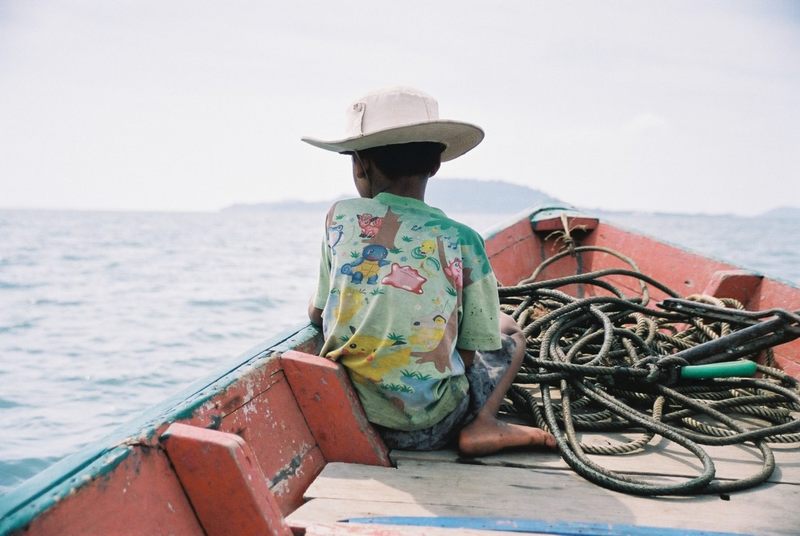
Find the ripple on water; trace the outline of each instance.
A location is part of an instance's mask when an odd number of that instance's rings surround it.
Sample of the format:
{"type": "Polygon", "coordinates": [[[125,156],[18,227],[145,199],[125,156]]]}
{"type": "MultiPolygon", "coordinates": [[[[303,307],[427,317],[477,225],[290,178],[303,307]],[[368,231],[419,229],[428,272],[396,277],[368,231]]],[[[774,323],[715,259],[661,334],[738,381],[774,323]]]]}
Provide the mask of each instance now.
{"type": "Polygon", "coordinates": [[[28,330],[35,327],[35,321],[29,320],[18,322],[13,324],[5,325],[0,325],[0,334],[8,333],[12,333],[25,330],[28,330]]]}
{"type": "Polygon", "coordinates": [[[9,490],[25,480],[33,476],[63,457],[58,456],[33,458],[35,457],[6,460],[0,459],[0,495],[5,491],[9,490]]]}
{"type": "Polygon", "coordinates": [[[0,409],[8,409],[17,407],[21,407],[24,405],[20,403],[15,401],[4,398],[0,398],[0,409]]]}
{"type": "Polygon", "coordinates": [[[0,290],[26,290],[46,286],[42,283],[24,282],[16,282],[12,281],[0,280],[0,290]]]}
{"type": "Polygon", "coordinates": [[[84,305],[86,302],[82,300],[64,300],[45,298],[42,298],[33,300],[33,305],[40,306],[68,307],[76,307],[84,305]]]}
{"type": "Polygon", "coordinates": [[[192,299],[187,301],[187,304],[192,307],[207,308],[220,308],[244,311],[258,312],[267,309],[274,308],[276,304],[274,300],[266,296],[259,297],[234,298],[230,299],[192,299]]]}
{"type": "Polygon", "coordinates": [[[89,260],[94,260],[99,257],[92,255],[82,255],[69,253],[61,255],[61,260],[71,262],[81,262],[89,260]]]}

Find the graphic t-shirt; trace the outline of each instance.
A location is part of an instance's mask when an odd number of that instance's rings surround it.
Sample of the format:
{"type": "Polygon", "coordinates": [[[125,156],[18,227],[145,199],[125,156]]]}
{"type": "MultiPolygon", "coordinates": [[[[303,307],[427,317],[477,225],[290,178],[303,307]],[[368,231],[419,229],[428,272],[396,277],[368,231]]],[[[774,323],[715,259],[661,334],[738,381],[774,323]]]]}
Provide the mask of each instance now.
{"type": "Polygon", "coordinates": [[[474,230],[447,217],[443,212],[416,199],[382,193],[372,199],[362,198],[336,202],[328,213],[320,266],[320,277],[313,305],[323,310],[323,329],[325,340],[321,355],[340,362],[346,367],[370,422],[398,430],[415,430],[431,427],[451,412],[466,394],[468,386],[458,348],[466,350],[493,350],[501,347],[497,283],[486,255],[482,238],[474,230]]]}

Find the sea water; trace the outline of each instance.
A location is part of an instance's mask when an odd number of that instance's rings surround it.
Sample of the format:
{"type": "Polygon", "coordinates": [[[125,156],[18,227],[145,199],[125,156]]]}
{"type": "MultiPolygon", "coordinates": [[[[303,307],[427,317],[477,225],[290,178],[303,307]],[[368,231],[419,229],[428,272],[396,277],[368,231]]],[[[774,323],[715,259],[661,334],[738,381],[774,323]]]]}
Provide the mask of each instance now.
{"type": "MultiPolygon", "coordinates": [[[[168,397],[272,335],[305,322],[308,301],[314,289],[323,227],[324,211],[289,212],[147,213],[0,210],[0,455],[0,493],[133,418],[144,409],[168,397]]],[[[796,284],[800,281],[800,238],[797,220],[786,220],[715,216],[619,215],[609,216],[624,226],[796,284]]],[[[451,214],[482,231],[508,219],[508,215],[484,214],[451,214]]]]}

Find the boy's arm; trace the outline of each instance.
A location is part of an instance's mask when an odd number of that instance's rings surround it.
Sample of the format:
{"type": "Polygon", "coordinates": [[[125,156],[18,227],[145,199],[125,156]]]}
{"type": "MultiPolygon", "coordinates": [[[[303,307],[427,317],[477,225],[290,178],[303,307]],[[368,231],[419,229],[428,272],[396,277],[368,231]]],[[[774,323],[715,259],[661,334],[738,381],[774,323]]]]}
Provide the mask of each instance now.
{"type": "Polygon", "coordinates": [[[475,350],[471,350],[457,349],[464,363],[465,367],[469,367],[473,364],[475,355],[475,350]]]}
{"type": "Polygon", "coordinates": [[[311,323],[317,326],[322,326],[322,317],[323,309],[318,308],[314,306],[314,299],[313,296],[309,303],[308,310],[308,315],[311,323]]]}
{"type": "MultiPolygon", "coordinates": [[[[332,259],[326,236],[322,241],[321,246],[319,273],[316,291],[310,300],[308,307],[308,316],[312,324],[322,327],[322,316],[324,305],[327,301],[330,283],[330,274],[332,259]]],[[[329,211],[326,220],[326,225],[330,227],[333,210],[336,205],[335,203],[329,211]]]]}

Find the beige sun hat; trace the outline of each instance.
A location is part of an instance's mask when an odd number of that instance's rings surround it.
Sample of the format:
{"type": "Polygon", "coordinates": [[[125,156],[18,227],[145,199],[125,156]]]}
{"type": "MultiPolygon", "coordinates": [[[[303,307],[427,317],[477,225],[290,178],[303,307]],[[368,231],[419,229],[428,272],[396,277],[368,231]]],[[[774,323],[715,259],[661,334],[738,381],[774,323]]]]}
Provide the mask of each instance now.
{"type": "Polygon", "coordinates": [[[434,98],[416,89],[405,87],[392,87],[372,92],[351,104],[346,111],[346,122],[345,139],[327,141],[303,136],[302,141],[323,149],[339,152],[357,151],[379,146],[417,142],[441,142],[446,147],[442,153],[441,160],[448,161],[464,154],[479,144],[484,136],[483,130],[475,125],[463,122],[439,119],[438,104],[434,98]]]}

